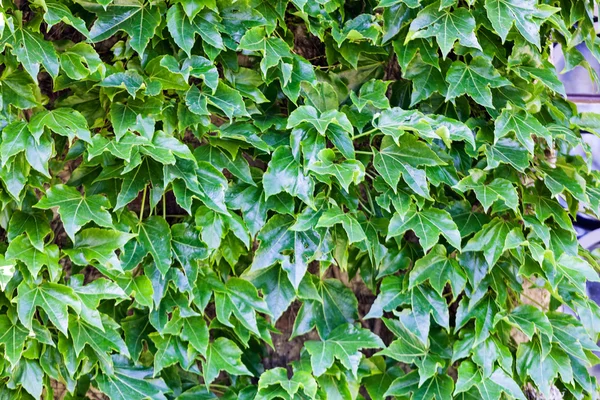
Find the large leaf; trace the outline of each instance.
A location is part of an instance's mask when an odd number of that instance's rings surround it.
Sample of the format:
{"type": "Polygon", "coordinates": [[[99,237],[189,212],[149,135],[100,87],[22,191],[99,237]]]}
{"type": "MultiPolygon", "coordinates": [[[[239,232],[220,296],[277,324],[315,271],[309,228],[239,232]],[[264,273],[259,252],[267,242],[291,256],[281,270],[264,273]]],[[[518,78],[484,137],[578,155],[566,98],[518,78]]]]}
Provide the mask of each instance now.
{"type": "Polygon", "coordinates": [[[105,210],[111,206],[107,198],[101,195],[85,196],[74,188],[64,185],[56,185],[46,192],[45,196],[36,204],[36,208],[47,209],[56,207],[61,217],[66,232],[73,240],[75,235],[83,226],[89,222],[93,222],[100,226],[109,228],[113,227],[111,214],[105,210]]]}

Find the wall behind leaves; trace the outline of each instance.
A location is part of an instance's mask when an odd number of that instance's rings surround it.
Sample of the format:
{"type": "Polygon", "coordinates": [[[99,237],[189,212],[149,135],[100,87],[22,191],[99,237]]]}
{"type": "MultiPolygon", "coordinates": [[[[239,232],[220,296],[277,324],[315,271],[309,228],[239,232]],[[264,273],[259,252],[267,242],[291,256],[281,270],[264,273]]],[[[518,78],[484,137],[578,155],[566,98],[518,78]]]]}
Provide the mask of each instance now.
{"type": "Polygon", "coordinates": [[[586,370],[597,362],[600,308],[586,297],[585,280],[598,280],[598,263],[578,245],[571,220],[578,211],[600,214],[599,174],[591,169],[591,157],[570,156],[570,148],[583,145],[579,131],[600,132],[600,115],[579,113],[566,96],[548,55],[555,42],[563,45],[566,69],[587,68],[598,79],[576,47],[583,43],[600,58],[600,43],[594,29],[593,2],[578,0],[380,0],[143,0],[2,0],[0,18],[0,227],[0,399],[53,398],[53,390],[62,386],[70,399],[82,398],[92,388],[115,400],[224,398],[229,399],[522,399],[561,393],[564,399],[598,399],[598,385],[586,370]],[[551,296],[548,305],[528,299],[528,287],[543,287],[551,296]],[[562,304],[572,308],[578,317],[560,312],[562,304]]]}

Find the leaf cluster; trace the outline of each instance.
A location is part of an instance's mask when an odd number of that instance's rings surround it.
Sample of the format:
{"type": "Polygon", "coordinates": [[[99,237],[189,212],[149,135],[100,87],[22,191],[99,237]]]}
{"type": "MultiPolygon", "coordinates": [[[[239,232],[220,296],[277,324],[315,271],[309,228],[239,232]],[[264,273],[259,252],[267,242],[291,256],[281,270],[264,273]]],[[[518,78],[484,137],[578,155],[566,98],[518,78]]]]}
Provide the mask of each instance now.
{"type": "Polygon", "coordinates": [[[599,362],[600,307],[587,297],[585,282],[599,279],[597,258],[579,246],[572,221],[579,211],[600,217],[600,181],[581,131],[600,134],[600,115],[580,112],[566,97],[557,73],[586,67],[595,81],[599,79],[579,50],[584,46],[600,61],[600,43],[594,27],[594,3],[582,0],[83,0],[0,1],[0,7],[0,359],[0,399],[52,398],[58,383],[72,399],[82,398],[92,388],[115,400],[213,399],[517,399],[560,392],[564,399],[596,399],[599,386],[587,369],[599,362]],[[555,71],[549,53],[559,43],[565,56],[565,71],[555,71]],[[278,362],[289,337],[301,345],[289,358],[278,362]],[[528,296],[532,288],[549,294],[543,305],[528,296]],[[580,145],[588,156],[574,156],[570,150],[580,145]]]}

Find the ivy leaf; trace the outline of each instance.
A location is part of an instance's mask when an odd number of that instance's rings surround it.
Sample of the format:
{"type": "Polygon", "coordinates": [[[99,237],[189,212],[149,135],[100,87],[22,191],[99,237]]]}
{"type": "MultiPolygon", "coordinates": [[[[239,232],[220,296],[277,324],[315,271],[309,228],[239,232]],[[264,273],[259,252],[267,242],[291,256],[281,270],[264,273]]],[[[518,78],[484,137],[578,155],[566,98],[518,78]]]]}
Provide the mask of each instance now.
{"type": "Polygon", "coordinates": [[[484,377],[476,365],[469,361],[463,361],[458,369],[458,379],[456,385],[455,394],[468,392],[471,388],[475,387],[482,399],[491,400],[497,400],[501,398],[503,391],[514,398],[524,400],[525,398],[517,384],[500,369],[498,369],[489,377],[484,377]]]}
{"type": "Polygon", "coordinates": [[[495,130],[495,135],[496,141],[514,131],[517,140],[528,150],[530,154],[534,154],[534,141],[531,135],[535,134],[537,137],[544,138],[550,147],[552,143],[552,135],[537,119],[525,111],[521,111],[513,109],[504,109],[499,117],[496,121],[495,130]]]}
{"type": "Polygon", "coordinates": [[[43,382],[44,372],[40,366],[39,363],[33,360],[21,359],[17,366],[12,372],[11,382],[19,382],[23,389],[34,398],[41,398],[44,387],[43,382]]]}
{"type": "Polygon", "coordinates": [[[104,325],[102,330],[97,327],[88,324],[82,320],[70,315],[68,328],[73,340],[74,351],[78,356],[85,346],[89,346],[100,360],[104,368],[108,373],[112,373],[112,361],[109,354],[114,350],[129,358],[129,353],[125,343],[117,331],[118,325],[107,317],[103,318],[102,324],[104,325]]]}
{"type": "Polygon", "coordinates": [[[257,311],[269,314],[269,310],[265,302],[258,295],[256,288],[249,282],[243,279],[235,278],[231,278],[227,283],[225,288],[217,290],[215,294],[215,304],[218,321],[227,326],[233,327],[233,325],[229,320],[232,313],[244,327],[255,334],[260,336],[256,314],[257,311]]]}
{"type": "Polygon", "coordinates": [[[401,176],[413,191],[426,198],[429,198],[429,191],[426,179],[426,171],[416,168],[425,165],[439,165],[444,163],[425,143],[417,140],[413,135],[405,134],[399,140],[399,144],[396,144],[391,137],[385,137],[382,141],[381,147],[379,151],[375,151],[374,161],[374,165],[377,170],[396,194],[399,180],[401,176]]]}
{"type": "Polygon", "coordinates": [[[540,9],[536,2],[532,1],[498,0],[486,0],[485,7],[489,19],[494,29],[499,35],[503,42],[505,41],[511,28],[514,24],[526,40],[540,48],[540,43],[539,32],[540,26],[544,19],[548,18],[552,14],[540,9]]]}
{"type": "MultiPolygon", "coordinates": [[[[125,89],[135,100],[137,92],[144,86],[144,81],[141,75],[136,70],[128,70],[124,72],[118,72],[111,74],[101,81],[98,85],[104,87],[123,89],[125,89]]],[[[113,121],[118,119],[113,117],[113,121]]],[[[112,110],[113,105],[111,105],[112,110]]],[[[116,124],[118,128],[118,124],[116,124]]]]}
{"type": "Polygon", "coordinates": [[[138,240],[142,247],[144,254],[150,254],[154,260],[155,264],[162,276],[166,275],[171,266],[171,231],[169,225],[162,217],[157,216],[153,216],[146,219],[139,225],[138,240]]]}
{"type": "Polygon", "coordinates": [[[74,188],[64,185],[59,185],[54,186],[47,191],[45,195],[35,206],[36,208],[47,209],[57,207],[63,223],[66,232],[72,240],[75,238],[75,234],[86,224],[92,221],[98,225],[104,227],[109,228],[113,227],[112,218],[106,208],[110,208],[110,204],[107,198],[100,195],[84,196],[74,188]]]}
{"type": "Polygon", "coordinates": [[[321,215],[317,223],[316,227],[331,227],[337,224],[341,224],[346,232],[350,244],[351,243],[360,242],[367,239],[367,238],[363,229],[356,219],[348,214],[343,212],[339,207],[331,207],[321,215]]]}
{"type": "Polygon", "coordinates": [[[194,360],[190,358],[188,354],[187,348],[178,336],[168,334],[163,336],[162,336],[157,332],[153,332],[149,336],[158,348],[154,356],[154,372],[155,376],[165,368],[175,364],[181,365],[184,369],[188,369],[194,360]]]}
{"type": "Polygon", "coordinates": [[[451,285],[454,297],[458,296],[466,285],[466,275],[456,260],[447,257],[445,247],[441,245],[435,245],[426,256],[416,261],[414,267],[410,273],[410,288],[423,282],[428,280],[433,288],[441,295],[447,283],[451,285]]]}
{"type": "Polygon", "coordinates": [[[417,378],[415,383],[407,379],[409,376],[399,378],[392,383],[385,395],[388,396],[399,396],[406,395],[413,392],[413,398],[427,400],[448,399],[452,398],[452,393],[454,389],[454,381],[449,376],[437,374],[418,387],[418,376],[410,378],[417,378]]]}
{"type": "MultiPolygon", "coordinates": [[[[399,139],[404,134],[406,130],[415,132],[416,133],[432,133],[430,121],[424,114],[416,110],[405,110],[398,107],[395,107],[390,109],[384,110],[381,113],[376,119],[374,117],[373,125],[386,135],[388,135],[392,137],[398,146],[401,146],[399,139]]],[[[409,137],[405,140],[412,141],[413,137],[409,137]]]]}
{"type": "Polygon", "coordinates": [[[479,56],[473,58],[468,65],[460,61],[453,62],[448,71],[445,78],[448,83],[448,90],[446,96],[446,101],[453,100],[460,95],[467,94],[471,97],[478,103],[486,107],[493,108],[492,100],[492,96],[490,88],[497,88],[503,86],[510,85],[510,81],[500,75],[498,72],[485,58],[479,56]]]}
{"type": "Polygon", "coordinates": [[[166,385],[162,379],[148,379],[152,374],[152,369],[136,368],[125,366],[115,367],[113,374],[99,374],[96,378],[99,389],[113,400],[144,400],[148,399],[157,400],[166,400],[165,392],[168,392],[166,385]]]}
{"type": "MultiPolygon", "coordinates": [[[[497,217],[484,226],[467,244],[463,250],[464,252],[471,251],[482,251],[489,266],[492,267],[498,260],[504,251],[514,247],[511,245],[513,236],[518,238],[523,236],[519,228],[510,222],[497,217]]],[[[523,242],[526,240],[523,238],[523,242]]]]}
{"type": "Polygon", "coordinates": [[[121,248],[136,235],[114,230],[95,228],[87,228],[75,235],[74,245],[72,249],[65,249],[63,250],[71,259],[75,263],[79,265],[86,266],[93,261],[98,261],[100,265],[111,270],[121,270],[121,263],[114,251],[121,248]]]}
{"type": "Polygon", "coordinates": [[[130,37],[130,45],[140,55],[144,53],[146,47],[154,35],[161,21],[161,14],[157,6],[153,6],[149,3],[145,3],[137,0],[132,0],[121,3],[108,5],[105,9],[101,8],[95,8],[94,11],[98,17],[94,24],[90,30],[90,40],[95,43],[105,40],[109,38],[119,31],[125,31],[130,37]]]}
{"type": "Polygon", "coordinates": [[[25,154],[27,161],[33,169],[39,172],[44,176],[49,177],[48,167],[48,163],[54,151],[54,142],[48,135],[43,134],[38,142],[32,135],[28,137],[27,145],[25,150],[25,154]]]}
{"type": "Polygon", "coordinates": [[[299,165],[293,155],[290,148],[286,146],[281,146],[273,153],[266,172],[263,176],[263,185],[266,199],[281,192],[286,192],[295,197],[299,198],[308,205],[312,207],[313,203],[313,195],[314,185],[311,179],[304,175],[299,165]]]}
{"type": "Polygon", "coordinates": [[[86,43],[77,43],[60,54],[60,60],[61,68],[68,77],[74,80],[80,80],[84,79],[98,71],[104,72],[105,67],[100,58],[92,46],[86,43]]]}
{"type": "Polygon", "coordinates": [[[9,241],[11,241],[23,233],[26,233],[31,243],[36,250],[42,252],[44,248],[44,240],[52,231],[46,214],[37,212],[32,213],[28,213],[17,210],[12,214],[7,231],[9,241]]]}
{"type": "Polygon", "coordinates": [[[320,243],[320,236],[315,232],[310,230],[305,232],[293,231],[289,228],[295,223],[294,219],[288,216],[277,214],[270,219],[258,235],[258,239],[260,243],[254,257],[250,270],[252,272],[266,268],[277,262],[281,263],[282,267],[288,274],[289,279],[295,289],[298,287],[308,268],[308,264],[317,254],[320,243]],[[289,254],[285,254],[289,251],[293,251],[293,259],[289,254]]]}
{"type": "Polygon", "coordinates": [[[445,59],[457,40],[464,46],[482,50],[474,31],[476,25],[475,20],[467,8],[457,8],[454,10],[447,8],[441,9],[439,1],[422,9],[414,20],[411,22],[410,29],[407,39],[435,37],[442,52],[442,55],[445,59]]]}
{"type": "Polygon", "coordinates": [[[333,364],[336,358],[347,368],[352,370],[356,376],[361,356],[359,350],[366,348],[377,348],[384,347],[382,340],[377,336],[371,332],[365,329],[357,328],[350,324],[340,326],[331,332],[325,341],[308,341],[305,343],[306,349],[311,356],[311,363],[314,375],[318,377],[325,373],[333,364]]]}
{"type": "Polygon", "coordinates": [[[413,59],[404,70],[404,74],[407,78],[412,80],[413,90],[411,94],[411,98],[410,105],[411,107],[421,101],[429,98],[436,92],[445,97],[447,90],[447,85],[441,71],[434,65],[424,62],[420,55],[413,59]]]}
{"type": "Polygon", "coordinates": [[[457,227],[448,212],[434,208],[428,208],[417,211],[414,207],[406,215],[402,216],[396,213],[391,220],[388,229],[388,238],[399,236],[409,230],[413,230],[420,240],[421,247],[426,251],[433,247],[438,241],[441,234],[447,239],[449,243],[457,249],[461,249],[461,237],[457,227]]]}
{"type": "Polygon", "coordinates": [[[45,126],[54,132],[68,137],[70,142],[76,137],[88,143],[91,143],[91,135],[86,120],[80,113],[75,110],[67,108],[61,108],[50,111],[46,110],[36,113],[29,122],[29,128],[34,137],[38,140],[42,134],[45,126]]]}
{"type": "Polygon", "coordinates": [[[317,383],[313,377],[308,373],[304,371],[296,371],[291,379],[288,379],[286,369],[279,367],[265,371],[261,376],[259,380],[258,387],[259,391],[258,396],[265,396],[260,398],[266,399],[273,395],[273,385],[276,385],[280,387],[291,397],[295,396],[299,391],[301,387],[305,394],[311,397],[315,396],[318,389],[317,383]]]}
{"type": "Polygon", "coordinates": [[[293,128],[303,123],[307,123],[313,126],[321,135],[325,135],[327,133],[329,125],[332,124],[339,126],[345,131],[351,134],[353,133],[353,129],[352,125],[345,114],[336,110],[329,110],[322,113],[312,106],[306,105],[299,107],[290,114],[287,124],[287,129],[293,128]]]}
{"type": "Polygon", "coordinates": [[[504,316],[499,315],[494,319],[498,320],[501,319],[518,328],[531,340],[536,330],[541,333],[545,334],[550,340],[553,335],[552,327],[546,315],[539,309],[531,305],[524,304],[519,306],[512,310],[504,316]]]}
{"type": "Polygon", "coordinates": [[[429,333],[430,325],[430,315],[432,315],[436,322],[444,328],[449,329],[449,315],[445,299],[434,290],[424,285],[420,285],[414,287],[411,291],[411,298],[412,310],[415,321],[415,328],[419,330],[420,334],[424,336],[429,333]]]}
{"type": "Polygon", "coordinates": [[[24,281],[18,286],[18,295],[17,312],[20,320],[26,328],[32,329],[32,319],[37,307],[41,308],[52,322],[64,335],[68,335],[68,318],[67,307],[69,307],[77,313],[81,312],[81,303],[71,288],[60,284],[46,282],[40,285],[33,286],[24,281]]]}
{"type": "Polygon", "coordinates": [[[337,163],[335,153],[330,149],[324,149],[319,152],[318,156],[319,160],[311,163],[308,165],[308,169],[320,175],[325,175],[334,176],[343,188],[348,192],[350,184],[354,183],[356,185],[362,181],[365,175],[364,166],[361,162],[354,160],[347,160],[337,163]]]}
{"type": "Polygon", "coordinates": [[[355,92],[351,91],[350,96],[352,101],[360,112],[368,105],[372,106],[379,109],[386,109],[390,107],[388,98],[386,96],[386,92],[390,82],[387,82],[373,79],[362,85],[359,91],[358,97],[355,92]]]}
{"type": "MultiPolygon", "coordinates": [[[[104,330],[104,325],[98,308],[102,300],[114,299],[121,300],[127,299],[125,292],[115,283],[110,280],[103,278],[99,278],[85,285],[83,283],[83,276],[79,274],[77,275],[72,275],[69,281],[69,285],[75,292],[81,301],[82,305],[80,316],[84,320],[89,324],[101,330],[104,330]]],[[[108,324],[113,323],[109,321],[108,324]]]]}
{"type": "Polygon", "coordinates": [[[0,95],[1,93],[0,105],[8,103],[19,109],[26,109],[35,107],[39,102],[37,93],[39,93],[37,86],[29,75],[24,70],[15,70],[11,71],[5,70],[0,79],[0,95]]]}
{"type": "Polygon", "coordinates": [[[383,320],[386,325],[394,334],[397,338],[385,349],[379,352],[378,354],[393,358],[395,360],[406,363],[412,363],[419,357],[425,357],[428,352],[428,348],[415,334],[405,327],[401,321],[397,320],[383,319],[383,320]]]}
{"type": "Polygon", "coordinates": [[[29,30],[28,27],[21,27],[14,30],[13,37],[9,39],[13,48],[13,51],[19,61],[36,83],[40,65],[43,65],[45,70],[55,79],[59,72],[59,63],[58,56],[51,42],[45,40],[40,33],[29,30]]]}
{"type": "Polygon", "coordinates": [[[47,266],[51,276],[54,278],[60,274],[61,268],[59,264],[59,251],[58,246],[54,245],[45,246],[42,251],[34,247],[28,236],[21,235],[10,242],[5,254],[6,260],[21,260],[27,267],[32,276],[36,279],[43,266],[47,266]]]}
{"type": "Polygon", "coordinates": [[[234,117],[243,117],[249,115],[246,108],[241,94],[236,90],[219,81],[218,85],[214,93],[206,93],[208,103],[223,111],[230,120],[234,117]]]}
{"type": "Polygon", "coordinates": [[[216,339],[213,343],[209,344],[206,359],[203,363],[203,373],[206,385],[211,384],[218,375],[220,371],[225,371],[234,375],[252,375],[247,368],[241,361],[242,352],[231,340],[221,337],[216,339]]]}
{"type": "Polygon", "coordinates": [[[488,165],[487,169],[492,169],[498,167],[500,163],[511,165],[514,168],[523,173],[530,163],[530,158],[528,150],[524,148],[516,141],[506,137],[504,138],[497,140],[495,144],[485,146],[485,153],[487,157],[488,165]]]}
{"type": "Polygon", "coordinates": [[[186,271],[192,270],[195,266],[198,260],[202,260],[208,258],[208,251],[206,245],[200,241],[197,234],[190,225],[181,223],[170,226],[172,238],[171,242],[174,258],[183,266],[186,271]]]}
{"type": "Polygon", "coordinates": [[[23,351],[25,341],[28,335],[28,331],[17,323],[13,323],[5,314],[0,317],[0,340],[0,344],[4,345],[4,356],[9,361],[12,366],[15,366],[20,359],[23,351]]]}
{"type": "Polygon", "coordinates": [[[44,19],[48,25],[49,28],[61,22],[72,26],[85,36],[87,37],[89,33],[84,20],[78,17],[75,17],[66,5],[56,2],[49,2],[45,2],[45,10],[44,19]]]}
{"type": "Polygon", "coordinates": [[[516,210],[519,204],[518,195],[516,190],[510,181],[502,178],[497,178],[488,183],[485,183],[486,174],[483,171],[474,169],[469,171],[469,175],[461,180],[455,187],[460,191],[473,190],[481,204],[486,212],[496,201],[503,201],[505,205],[511,209],[516,210]]]}
{"type": "Polygon", "coordinates": [[[4,291],[6,289],[7,285],[12,279],[15,272],[15,263],[9,260],[6,260],[4,255],[0,255],[0,290],[4,291]]]}
{"type": "Polygon", "coordinates": [[[27,148],[28,139],[31,135],[26,122],[20,121],[14,121],[2,129],[2,141],[0,144],[0,154],[2,161],[3,167],[11,157],[23,151],[27,148]]]}
{"type": "Polygon", "coordinates": [[[341,282],[334,279],[326,279],[315,282],[320,300],[309,300],[305,301],[295,321],[292,337],[306,333],[316,327],[320,337],[326,339],[334,330],[340,326],[353,323],[357,316],[357,301],[352,291],[341,282]]]}

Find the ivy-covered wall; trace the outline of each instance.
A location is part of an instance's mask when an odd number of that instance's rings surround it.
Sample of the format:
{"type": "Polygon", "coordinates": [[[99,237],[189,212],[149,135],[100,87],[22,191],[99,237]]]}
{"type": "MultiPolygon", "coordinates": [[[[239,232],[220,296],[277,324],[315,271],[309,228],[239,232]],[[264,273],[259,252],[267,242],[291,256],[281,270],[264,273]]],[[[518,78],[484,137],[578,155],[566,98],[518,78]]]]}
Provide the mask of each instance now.
{"type": "Polygon", "coordinates": [[[566,70],[585,68],[598,78],[576,47],[583,43],[600,58],[600,43],[594,28],[594,3],[586,0],[89,0],[1,0],[0,23],[0,355],[0,399],[53,398],[53,387],[65,387],[69,399],[80,399],[92,388],[113,400],[174,399],[337,399],[492,400],[561,395],[565,399],[597,399],[599,391],[587,368],[597,363],[600,308],[586,297],[586,280],[598,280],[599,265],[591,254],[579,247],[572,222],[577,213],[600,214],[599,176],[588,157],[571,156],[570,149],[582,145],[581,130],[600,134],[600,115],[579,112],[569,100],[548,55],[555,42],[564,50],[566,70]],[[544,288],[552,299],[544,305],[527,299],[529,287],[544,288]],[[560,311],[566,304],[578,317],[560,311]]]}

